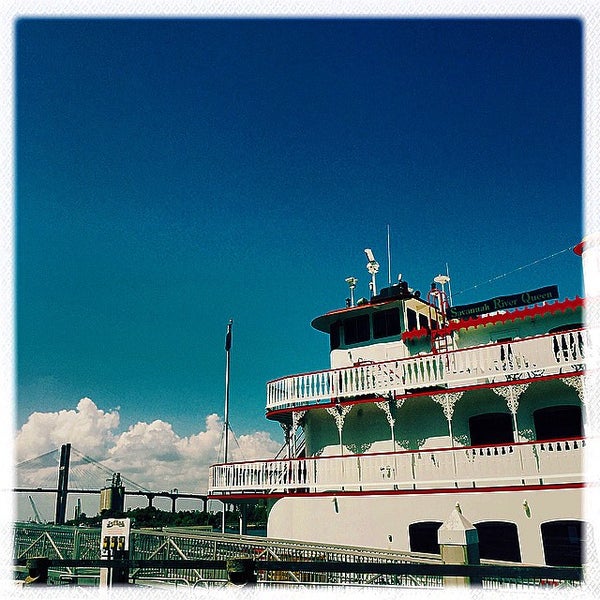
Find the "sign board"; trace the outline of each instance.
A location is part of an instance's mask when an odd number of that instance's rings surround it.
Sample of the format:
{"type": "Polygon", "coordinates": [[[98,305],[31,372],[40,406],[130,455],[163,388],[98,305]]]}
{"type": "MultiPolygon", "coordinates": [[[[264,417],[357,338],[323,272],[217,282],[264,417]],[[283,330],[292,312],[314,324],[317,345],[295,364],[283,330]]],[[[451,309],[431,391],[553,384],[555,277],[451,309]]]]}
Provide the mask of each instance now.
{"type": "MultiPolygon", "coordinates": [[[[131,524],[131,518],[109,518],[102,520],[101,539],[101,559],[106,560],[109,565],[111,560],[127,559],[129,551],[129,543],[131,524]]],[[[100,568],[100,579],[99,583],[100,587],[111,587],[116,584],[124,584],[128,583],[129,577],[129,571],[127,567],[100,568]]]]}
{"type": "Polygon", "coordinates": [[[463,319],[491,312],[516,308],[558,298],[558,286],[548,286],[534,290],[506,296],[501,296],[476,303],[465,305],[447,307],[447,317],[451,319],[463,319]]]}
{"type": "Polygon", "coordinates": [[[101,543],[101,558],[114,557],[116,553],[129,550],[129,541],[131,522],[131,518],[110,518],[102,520],[101,543]]]}

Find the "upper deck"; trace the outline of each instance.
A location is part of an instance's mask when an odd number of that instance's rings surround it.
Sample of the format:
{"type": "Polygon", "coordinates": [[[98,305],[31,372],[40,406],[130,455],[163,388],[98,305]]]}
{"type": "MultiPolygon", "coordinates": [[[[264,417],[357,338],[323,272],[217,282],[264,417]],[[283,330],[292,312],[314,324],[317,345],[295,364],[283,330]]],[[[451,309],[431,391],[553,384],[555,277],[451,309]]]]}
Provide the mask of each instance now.
{"type": "MultiPolygon", "coordinates": [[[[334,339],[330,369],[293,375],[276,379],[267,384],[267,415],[278,419],[281,412],[341,400],[372,397],[396,398],[423,390],[436,390],[495,384],[506,381],[544,377],[584,370],[585,331],[581,326],[582,298],[527,308],[519,311],[499,313],[465,321],[453,320],[436,330],[426,326],[404,330],[395,337],[391,336],[363,346],[358,345],[362,358],[349,365],[342,364],[352,356],[353,348],[339,349],[338,332],[331,334],[334,339]],[[516,321],[521,321],[520,336],[507,336],[507,325],[513,326],[516,321]],[[439,340],[446,342],[447,346],[434,345],[439,340]],[[387,354],[396,354],[397,358],[387,358],[387,354]],[[458,330],[463,330],[457,344],[458,330]],[[372,360],[383,355],[386,360],[372,360]],[[484,340],[486,335],[488,342],[472,344],[484,340]],[[418,344],[410,349],[410,343],[418,344]]],[[[339,329],[338,311],[318,320],[321,329],[328,327],[339,329]]],[[[390,310],[388,303],[386,310],[368,307],[360,311],[359,318],[367,315],[366,310],[370,308],[373,318],[390,310]]],[[[405,318],[408,305],[399,311],[401,320],[405,318]]]]}

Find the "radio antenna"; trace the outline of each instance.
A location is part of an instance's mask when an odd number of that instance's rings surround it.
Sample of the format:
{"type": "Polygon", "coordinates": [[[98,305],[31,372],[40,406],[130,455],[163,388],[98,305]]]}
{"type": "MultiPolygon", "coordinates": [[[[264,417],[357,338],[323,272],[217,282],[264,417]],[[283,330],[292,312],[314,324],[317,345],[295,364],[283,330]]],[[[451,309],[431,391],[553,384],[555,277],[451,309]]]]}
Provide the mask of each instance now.
{"type": "Polygon", "coordinates": [[[387,247],[388,269],[388,286],[391,286],[391,259],[390,238],[390,226],[388,223],[387,228],[387,247]]]}
{"type": "Polygon", "coordinates": [[[446,275],[448,279],[448,289],[449,305],[451,306],[453,305],[452,298],[451,284],[450,281],[449,270],[448,263],[446,263],[446,275]]]}

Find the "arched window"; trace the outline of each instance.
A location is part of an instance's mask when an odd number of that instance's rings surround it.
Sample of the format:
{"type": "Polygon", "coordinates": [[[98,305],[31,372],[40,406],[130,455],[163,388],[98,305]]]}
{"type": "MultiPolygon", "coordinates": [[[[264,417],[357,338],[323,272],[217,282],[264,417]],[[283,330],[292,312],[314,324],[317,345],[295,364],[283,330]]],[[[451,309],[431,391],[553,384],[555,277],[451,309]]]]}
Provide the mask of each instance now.
{"type": "Polygon", "coordinates": [[[584,538],[585,524],[580,521],[574,520],[560,520],[541,524],[541,531],[545,560],[546,564],[552,566],[582,566],[582,549],[584,542],[584,538]]]}
{"type": "Polygon", "coordinates": [[[508,522],[483,522],[474,525],[477,530],[479,539],[479,548],[480,558],[517,562],[521,562],[521,556],[519,543],[518,532],[516,524],[508,522]]]}
{"type": "Polygon", "coordinates": [[[583,433],[581,410],[580,406],[572,405],[546,407],[533,412],[533,417],[537,440],[544,440],[577,437],[581,437],[583,433]]]}
{"type": "Polygon", "coordinates": [[[474,416],[469,419],[469,429],[471,441],[471,445],[486,445],[508,443],[512,443],[514,440],[511,415],[507,413],[487,413],[474,416]]]}
{"type": "Polygon", "coordinates": [[[420,552],[436,554],[440,554],[440,550],[437,538],[438,529],[442,526],[442,522],[420,522],[409,525],[409,536],[410,550],[414,552],[420,552]]]}

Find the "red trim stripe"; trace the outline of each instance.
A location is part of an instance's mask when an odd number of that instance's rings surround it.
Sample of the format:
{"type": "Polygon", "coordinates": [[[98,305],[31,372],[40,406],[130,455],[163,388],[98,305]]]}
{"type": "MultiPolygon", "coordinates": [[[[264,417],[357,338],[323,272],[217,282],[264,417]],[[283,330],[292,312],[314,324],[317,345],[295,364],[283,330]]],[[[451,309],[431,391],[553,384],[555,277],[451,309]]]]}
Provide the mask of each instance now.
{"type": "MultiPolygon", "coordinates": [[[[530,307],[518,308],[512,311],[490,315],[484,315],[461,320],[455,319],[449,322],[447,326],[435,331],[436,336],[444,336],[454,331],[488,325],[502,323],[529,318],[533,318],[553,314],[560,312],[573,311],[584,306],[584,299],[577,296],[573,299],[566,299],[562,301],[547,304],[535,305],[530,307]]],[[[421,328],[402,333],[402,339],[405,340],[422,338],[429,335],[429,330],[421,328]]]]}
{"type": "Polygon", "coordinates": [[[448,488],[413,490],[400,490],[338,491],[316,492],[260,493],[237,493],[207,496],[209,500],[224,500],[228,501],[237,500],[262,499],[277,499],[289,497],[295,498],[300,497],[304,498],[317,497],[325,498],[330,497],[386,496],[424,495],[439,494],[487,493],[547,490],[583,489],[588,484],[582,483],[524,485],[495,487],[467,488],[448,488]]]}

